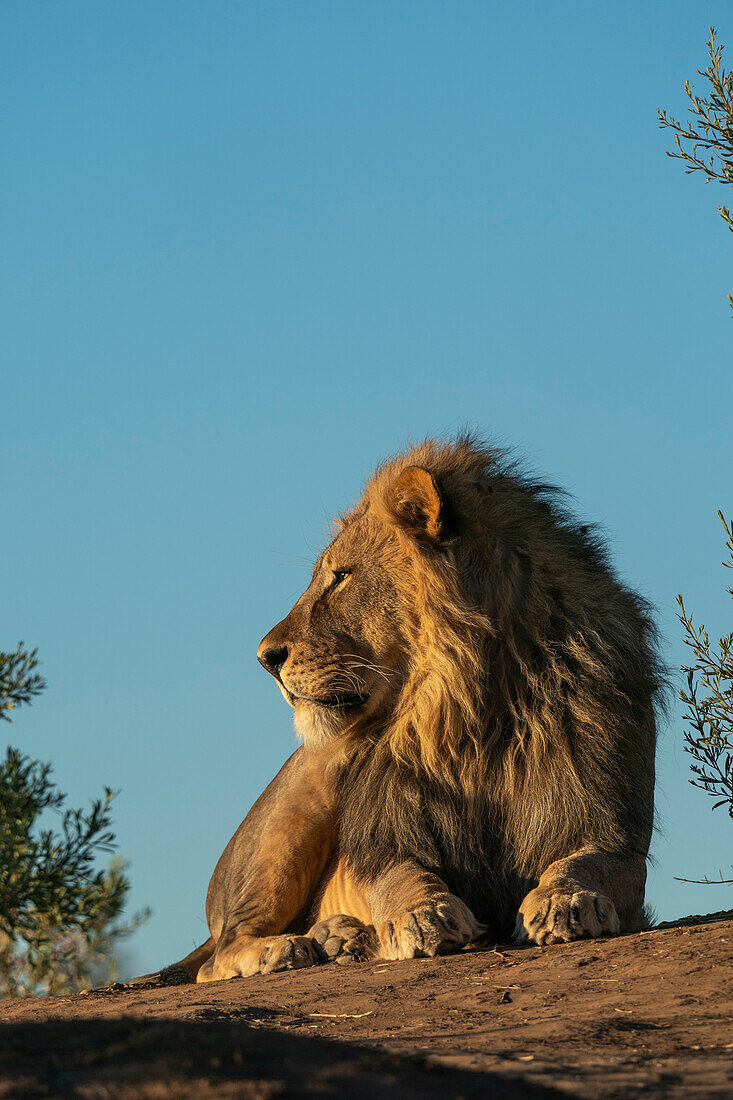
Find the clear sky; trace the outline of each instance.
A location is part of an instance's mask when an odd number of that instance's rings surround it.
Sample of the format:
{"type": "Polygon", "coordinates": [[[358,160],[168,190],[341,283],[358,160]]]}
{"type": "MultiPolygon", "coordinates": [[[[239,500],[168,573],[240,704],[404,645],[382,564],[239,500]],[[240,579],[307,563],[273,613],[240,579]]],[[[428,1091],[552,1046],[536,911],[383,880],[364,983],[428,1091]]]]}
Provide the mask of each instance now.
{"type": "MultiPolygon", "coordinates": [[[[256,645],[304,588],[331,515],[352,500],[375,463],[408,439],[468,426],[516,448],[534,470],[571,490],[579,514],[606,526],[619,574],[655,603],[671,666],[685,657],[674,602],[679,590],[714,633],[732,628],[718,507],[732,514],[733,332],[725,295],[733,289],[732,241],[715,208],[727,196],[664,156],[671,137],[657,128],[656,107],[684,113],[683,80],[704,64],[708,26],[715,23],[733,66],[733,17],[728,3],[514,3],[420,0],[66,3],[7,2],[0,11],[2,91],[0,362],[3,602],[1,646],[38,645],[49,689],[1,733],[31,756],[54,761],[58,782],[77,805],[113,785],[119,850],[131,863],[135,906],[151,905],[154,916],[133,945],[140,970],[171,961],[205,938],[204,901],[209,875],[230,834],[295,744],[288,707],[255,658],[256,645]]],[[[685,886],[673,877],[715,874],[733,863],[733,825],[688,779],[677,705],[660,746],[656,862],[647,894],[662,918],[733,906],[731,888],[685,886]]]]}

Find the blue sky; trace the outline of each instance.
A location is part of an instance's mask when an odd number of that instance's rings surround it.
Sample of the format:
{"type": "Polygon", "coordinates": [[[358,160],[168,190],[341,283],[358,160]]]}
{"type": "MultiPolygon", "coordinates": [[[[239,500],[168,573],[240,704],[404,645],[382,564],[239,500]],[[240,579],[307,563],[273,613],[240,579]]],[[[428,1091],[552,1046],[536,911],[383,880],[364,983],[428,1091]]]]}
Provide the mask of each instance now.
{"type": "MultiPolygon", "coordinates": [[[[2,7],[3,130],[0,406],[3,485],[3,649],[22,639],[39,648],[49,689],[4,735],[31,756],[53,760],[60,785],[77,804],[113,785],[119,851],[130,860],[135,904],[155,911],[133,946],[140,970],[171,961],[203,939],[207,879],[230,834],[294,745],[289,709],[255,659],[256,644],[304,588],[331,515],[352,500],[374,464],[408,439],[469,426],[518,450],[530,467],[573,492],[577,513],[606,526],[618,572],[657,605],[667,659],[676,668],[684,656],[674,599],[678,591],[715,634],[732,627],[718,508],[733,513],[730,472],[733,381],[728,293],[733,287],[730,238],[715,209],[726,197],[664,156],[671,137],[657,128],[656,107],[684,113],[683,81],[703,65],[709,23],[733,50],[730,5],[681,3],[301,2],[11,3],[2,7]]],[[[732,906],[731,890],[675,882],[731,866],[732,824],[689,784],[679,707],[675,707],[660,749],[656,862],[647,895],[662,917],[732,906]]]]}

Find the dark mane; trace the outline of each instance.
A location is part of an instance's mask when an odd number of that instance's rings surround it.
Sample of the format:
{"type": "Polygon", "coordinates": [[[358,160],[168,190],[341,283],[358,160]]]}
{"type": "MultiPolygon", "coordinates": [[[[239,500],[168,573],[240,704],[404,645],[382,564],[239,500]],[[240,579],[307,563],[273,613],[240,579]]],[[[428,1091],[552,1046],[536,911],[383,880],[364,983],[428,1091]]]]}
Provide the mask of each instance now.
{"type": "Polygon", "coordinates": [[[342,849],[358,875],[369,880],[388,860],[413,858],[437,870],[483,921],[510,922],[526,889],[552,861],[600,836],[609,852],[646,851],[652,826],[656,710],[663,701],[665,683],[650,606],[614,576],[600,531],[573,518],[562,491],[528,477],[501,451],[466,435],[451,443],[427,441],[380,466],[355,510],[341,519],[342,525],[368,510],[376,519],[391,523],[389,487],[407,466],[425,467],[440,485],[452,517],[452,532],[440,548],[404,546],[413,563],[404,597],[404,630],[410,646],[410,673],[391,718],[378,737],[356,748],[342,777],[342,849]],[[480,873],[489,864],[494,875],[480,873]]]}

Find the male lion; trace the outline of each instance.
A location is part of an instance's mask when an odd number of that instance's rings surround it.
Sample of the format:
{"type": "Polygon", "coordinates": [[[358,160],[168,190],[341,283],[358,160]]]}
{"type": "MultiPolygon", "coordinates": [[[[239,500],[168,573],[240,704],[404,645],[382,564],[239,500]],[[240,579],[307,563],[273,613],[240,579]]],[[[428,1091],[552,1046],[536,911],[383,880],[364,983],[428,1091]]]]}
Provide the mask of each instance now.
{"type": "Polygon", "coordinates": [[[575,523],[558,504],[559,492],[522,476],[498,451],[466,435],[447,445],[432,440],[396,456],[377,470],[356,507],[337,521],[335,538],[317,560],[310,585],[289,613],[261,642],[257,655],[293,709],[302,742],[251,810],[220,858],[206,897],[211,939],[179,965],[199,982],[314,965],[341,956],[401,959],[457,951],[481,934],[551,944],[643,927],[646,860],[653,822],[655,707],[662,679],[648,606],[613,575],[598,536],[575,523]]]}

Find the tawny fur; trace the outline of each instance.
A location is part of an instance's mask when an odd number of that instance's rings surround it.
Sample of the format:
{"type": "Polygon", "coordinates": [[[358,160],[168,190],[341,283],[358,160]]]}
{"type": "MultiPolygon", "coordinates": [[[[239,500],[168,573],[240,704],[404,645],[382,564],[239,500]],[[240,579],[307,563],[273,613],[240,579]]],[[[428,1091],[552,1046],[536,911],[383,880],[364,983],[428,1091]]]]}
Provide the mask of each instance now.
{"type": "Polygon", "coordinates": [[[340,529],[371,518],[395,532],[403,547],[401,567],[392,574],[402,597],[402,620],[410,658],[408,678],[387,723],[367,749],[362,734],[354,765],[345,772],[346,812],[343,845],[361,875],[373,874],[391,846],[403,857],[429,850],[444,873],[446,858],[456,871],[448,885],[473,906],[480,920],[505,926],[522,895],[553,861],[594,842],[610,852],[647,852],[652,829],[656,710],[665,688],[649,606],[614,577],[597,532],[572,520],[557,490],[524,477],[501,453],[467,436],[447,445],[429,440],[385,463],[371,479],[358,506],[340,519],[340,529]],[[402,470],[416,466],[427,469],[441,486],[447,503],[447,537],[438,544],[417,542],[391,511],[391,489],[402,470]],[[475,878],[487,861],[493,866],[494,888],[476,889],[475,878]]]}
{"type": "Polygon", "coordinates": [[[656,714],[664,698],[665,680],[649,606],[614,576],[598,533],[570,517],[559,491],[526,477],[502,452],[466,435],[452,442],[427,441],[392,458],[376,471],[356,506],[337,521],[334,540],[316,563],[311,584],[287,617],[262,640],[259,654],[295,711],[296,727],[305,741],[254,806],[219,861],[210,885],[206,911],[212,938],[198,981],[313,964],[319,954],[308,935],[314,920],[329,943],[356,916],[356,939],[365,929],[390,957],[409,957],[420,937],[433,937],[430,953],[464,945],[482,924],[499,938],[516,933],[543,944],[642,926],[646,858],[652,831],[656,714]],[[354,911],[339,915],[328,908],[349,898],[354,911]]]}

